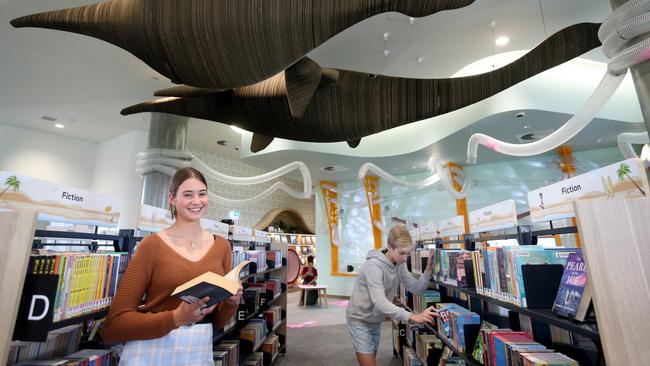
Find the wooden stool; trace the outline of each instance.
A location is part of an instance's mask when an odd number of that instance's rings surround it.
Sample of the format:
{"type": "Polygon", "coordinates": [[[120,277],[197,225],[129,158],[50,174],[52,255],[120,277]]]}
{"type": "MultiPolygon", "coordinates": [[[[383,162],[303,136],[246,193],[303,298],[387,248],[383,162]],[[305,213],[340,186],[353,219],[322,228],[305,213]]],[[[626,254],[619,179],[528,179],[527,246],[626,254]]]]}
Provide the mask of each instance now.
{"type": "Polygon", "coordinates": [[[319,305],[322,306],[322,299],[325,298],[325,307],[328,308],[327,295],[327,290],[328,286],[324,285],[298,285],[301,292],[299,299],[299,304],[302,298],[303,306],[307,306],[306,302],[307,298],[307,290],[314,290],[318,291],[319,305]]]}

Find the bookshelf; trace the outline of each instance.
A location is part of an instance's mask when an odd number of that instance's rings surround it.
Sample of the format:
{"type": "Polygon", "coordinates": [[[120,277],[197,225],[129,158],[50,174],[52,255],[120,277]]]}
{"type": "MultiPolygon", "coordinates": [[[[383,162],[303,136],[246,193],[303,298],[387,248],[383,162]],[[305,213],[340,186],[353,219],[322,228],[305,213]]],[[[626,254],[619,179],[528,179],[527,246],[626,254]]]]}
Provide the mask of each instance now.
{"type": "MultiPolygon", "coordinates": [[[[14,289],[6,289],[3,283],[2,294],[16,293],[9,297],[16,303],[10,305],[11,309],[4,309],[4,302],[2,312],[10,315],[2,319],[11,323],[2,324],[1,330],[2,342],[0,346],[0,362],[6,365],[10,344],[14,334],[14,329],[21,329],[16,334],[20,340],[34,342],[43,337],[48,339],[48,332],[82,323],[82,330],[90,321],[104,318],[108,313],[108,306],[100,307],[100,300],[107,301],[106,293],[94,292],[89,286],[86,299],[86,309],[54,321],[53,316],[59,275],[35,274],[28,274],[28,268],[33,260],[31,256],[32,251],[39,251],[43,246],[52,247],[67,247],[72,244],[64,241],[81,241],[90,243],[76,245],[96,249],[103,245],[97,242],[105,242],[107,246],[118,251],[123,248],[130,248],[136,241],[131,235],[133,231],[126,230],[117,235],[111,235],[57,231],[35,230],[36,214],[31,214],[32,225],[20,221],[28,214],[24,212],[13,212],[9,213],[0,213],[0,235],[7,237],[18,236],[22,238],[21,242],[10,240],[8,246],[2,248],[8,251],[2,258],[11,258],[9,265],[3,266],[2,279],[11,279],[14,289]],[[34,300],[37,295],[43,296],[40,301],[49,303],[48,309],[40,320],[28,319],[24,313],[19,313],[21,298],[34,300]],[[43,285],[48,283],[53,280],[55,285],[43,293],[43,285]],[[9,229],[1,224],[10,224],[9,229]]],[[[96,273],[107,273],[112,267],[115,274],[123,271],[121,266],[110,267],[108,260],[103,261],[87,262],[88,267],[87,278],[93,273],[92,265],[102,265],[107,269],[96,273]]],[[[102,277],[97,274],[92,280],[99,284],[102,277]]],[[[51,255],[52,263],[63,256],[51,255]]],[[[126,258],[129,256],[113,253],[114,257],[126,258]]],[[[96,253],[95,258],[106,258],[101,253],[96,253]]],[[[101,282],[108,291],[108,282],[101,282]]],[[[88,250],[78,254],[88,254],[88,250]]]]}
{"type": "MultiPolygon", "coordinates": [[[[249,274],[241,277],[244,289],[248,289],[251,283],[260,282],[278,277],[281,281],[281,289],[278,295],[273,295],[272,291],[267,290],[260,301],[259,307],[253,311],[241,305],[236,314],[236,322],[227,326],[223,329],[215,331],[213,342],[215,346],[226,340],[236,340],[239,332],[255,319],[264,319],[264,312],[276,306],[280,306],[280,321],[276,324],[265,324],[267,333],[265,340],[269,339],[274,335],[278,335],[279,345],[279,352],[275,355],[264,354],[264,365],[269,366],[275,362],[278,354],[282,355],[286,353],[287,315],[287,258],[288,247],[287,242],[280,242],[278,236],[272,235],[270,240],[258,240],[258,231],[253,241],[231,240],[231,245],[243,247],[249,250],[258,250],[263,249],[267,251],[271,250],[280,251],[282,258],[282,264],[277,266],[270,260],[266,261],[268,267],[258,271],[257,265],[253,264],[249,274]]],[[[239,365],[243,365],[254,353],[260,351],[264,341],[254,342],[239,338],[239,365]]]]}
{"type": "Polygon", "coordinates": [[[293,249],[299,256],[301,261],[301,265],[305,266],[307,263],[307,257],[311,255],[315,257],[317,247],[316,236],[312,234],[274,233],[273,233],[272,234],[274,241],[287,244],[288,248],[293,249]]]}
{"type": "MultiPolygon", "coordinates": [[[[557,315],[549,308],[527,308],[478,292],[472,281],[466,286],[459,286],[431,278],[429,288],[440,291],[441,303],[456,303],[479,315],[482,321],[486,320],[503,328],[509,328],[515,331],[520,331],[524,329],[524,324],[520,321],[529,322],[528,330],[533,334],[535,341],[564,354],[579,361],[581,365],[605,365],[605,355],[601,341],[601,334],[594,318],[581,322],[557,315]],[[553,337],[552,327],[565,331],[575,336],[579,336],[590,341],[583,344],[584,340],[580,340],[581,345],[556,343],[553,337]],[[595,347],[590,347],[591,342],[595,347]]],[[[551,223],[551,229],[532,231],[529,226],[517,227],[517,234],[507,233],[499,235],[494,234],[478,237],[467,235],[449,240],[437,239],[418,242],[418,246],[429,245],[441,249],[447,249],[451,244],[455,248],[474,250],[476,243],[492,240],[516,239],[520,245],[530,245],[535,241],[535,237],[575,233],[579,232],[575,226],[571,227],[553,228],[551,223]]],[[[446,337],[442,337],[434,327],[425,325],[426,333],[434,334],[455,354],[463,359],[469,365],[480,365],[470,356],[474,345],[471,340],[465,353],[456,348],[446,337]]],[[[403,298],[404,307],[411,310],[403,298]]],[[[420,273],[413,273],[414,277],[420,277],[420,273]]],[[[414,347],[406,342],[409,347],[414,347]]]]}

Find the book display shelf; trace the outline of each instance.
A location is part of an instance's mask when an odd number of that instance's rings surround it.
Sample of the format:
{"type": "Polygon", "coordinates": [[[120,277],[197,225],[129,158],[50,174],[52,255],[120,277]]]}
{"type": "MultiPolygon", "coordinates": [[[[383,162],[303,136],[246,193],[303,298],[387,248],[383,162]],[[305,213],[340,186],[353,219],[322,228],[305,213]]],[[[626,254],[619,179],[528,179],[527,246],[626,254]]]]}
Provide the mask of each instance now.
{"type": "MultiPolygon", "coordinates": [[[[507,328],[513,331],[524,331],[532,335],[532,339],[546,347],[570,357],[585,366],[593,365],[598,366],[605,365],[607,346],[601,343],[601,337],[594,313],[583,322],[557,315],[551,308],[556,296],[560,278],[551,279],[550,272],[552,265],[523,266],[534,267],[539,272],[535,275],[524,275],[526,294],[528,303],[526,307],[518,305],[513,297],[491,293],[475,283],[472,261],[477,259],[471,257],[463,262],[467,282],[436,278],[436,267],[428,288],[440,294],[436,303],[447,304],[454,303],[478,315],[481,320],[463,326],[464,343],[442,334],[439,327],[426,325],[419,327],[419,334],[433,334],[441,341],[440,348],[427,347],[427,354],[418,349],[418,343],[405,335],[409,333],[409,325],[394,323],[394,353],[404,358],[415,357],[424,365],[436,365],[442,354],[442,347],[449,349],[457,361],[470,365],[482,365],[472,355],[483,320],[489,322],[500,328],[507,328]],[[403,346],[410,348],[407,355],[399,349],[403,346]],[[549,291],[547,284],[556,281],[549,291]]],[[[529,226],[518,226],[515,234],[491,234],[479,236],[466,235],[456,238],[437,239],[426,241],[418,241],[418,248],[425,246],[437,249],[457,249],[474,251],[489,241],[513,239],[521,246],[530,245],[537,242],[539,237],[578,233],[577,227],[552,228],[552,223],[550,229],[532,231],[529,226]]],[[[406,309],[419,311],[420,297],[402,291],[400,299],[406,309]]],[[[413,274],[416,278],[421,275],[417,270],[423,270],[426,265],[426,257],[420,265],[418,256],[416,269],[413,274]]],[[[594,275],[589,274],[590,282],[594,275]]],[[[430,306],[436,304],[425,302],[430,306]]],[[[454,337],[462,332],[458,331],[454,337]]]]}
{"type": "MultiPolygon", "coordinates": [[[[4,296],[0,304],[0,310],[5,314],[0,321],[0,364],[5,365],[10,360],[27,360],[16,355],[34,355],[37,360],[59,358],[75,351],[78,343],[74,340],[80,334],[80,348],[104,348],[100,343],[88,341],[106,316],[120,275],[126,268],[130,253],[142,238],[134,237],[134,230],[123,230],[117,235],[36,230],[36,214],[20,212],[1,212],[0,217],[0,235],[9,240],[2,248],[1,289],[4,296]],[[67,344],[65,354],[50,353],[61,344],[67,344]],[[66,278],[66,273],[70,273],[68,280],[69,287],[65,290],[58,278],[66,278]],[[58,246],[64,250],[75,250],[74,254],[53,252],[58,246]]],[[[245,290],[245,302],[241,304],[233,320],[224,329],[214,329],[215,363],[220,364],[216,357],[232,357],[224,364],[253,365],[272,365],[280,354],[286,354],[287,311],[286,286],[287,245],[268,239],[252,239],[248,241],[230,241],[235,250],[244,250],[253,262],[241,277],[245,290]]]]}
{"type": "Polygon", "coordinates": [[[312,234],[297,234],[277,233],[273,233],[272,235],[275,241],[287,244],[289,248],[294,250],[300,256],[301,265],[306,266],[308,255],[316,256],[316,236],[312,234]]]}
{"type": "Polygon", "coordinates": [[[234,319],[222,329],[214,331],[214,346],[225,349],[235,343],[236,355],[228,355],[223,358],[223,364],[237,364],[241,365],[256,364],[267,366],[272,365],[276,360],[278,355],[286,355],[287,313],[287,245],[270,236],[270,240],[260,240],[258,231],[254,239],[250,241],[242,240],[231,240],[231,245],[238,250],[250,251],[255,258],[245,258],[251,261],[248,273],[240,276],[244,289],[243,302],[240,306],[234,319]],[[256,252],[265,251],[263,259],[265,263],[261,264],[259,256],[256,252]]]}
{"type": "MultiPolygon", "coordinates": [[[[7,261],[3,268],[2,293],[10,296],[2,301],[3,320],[0,324],[0,364],[12,363],[20,352],[42,358],[63,342],[69,342],[68,333],[73,334],[77,327],[81,328],[80,339],[84,347],[95,347],[95,342],[88,342],[88,335],[96,331],[97,320],[105,318],[120,275],[125,269],[129,258],[128,253],[138,241],[131,230],[123,230],[117,235],[40,230],[36,230],[36,215],[25,212],[2,212],[0,218],[0,234],[9,240],[2,257],[7,261]],[[83,249],[73,254],[53,251],[44,251],[43,247],[51,249],[58,247],[83,249]],[[19,342],[11,346],[12,339],[19,342]]],[[[70,349],[76,350],[76,341],[70,349]]]]}

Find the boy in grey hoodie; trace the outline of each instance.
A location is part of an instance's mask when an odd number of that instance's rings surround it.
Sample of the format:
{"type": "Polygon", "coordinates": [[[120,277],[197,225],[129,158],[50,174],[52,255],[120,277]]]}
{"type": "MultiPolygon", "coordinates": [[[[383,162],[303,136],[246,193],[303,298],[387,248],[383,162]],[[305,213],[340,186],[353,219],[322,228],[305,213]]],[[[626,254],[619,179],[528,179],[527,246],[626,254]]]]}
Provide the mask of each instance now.
{"type": "Polygon", "coordinates": [[[392,300],[396,295],[400,281],[404,285],[406,290],[418,294],[422,293],[427,290],[433,267],[432,259],[433,251],[430,253],[426,269],[419,280],[415,279],[406,267],[405,263],[413,247],[412,239],[407,229],[402,226],[395,226],[390,230],[386,249],[369,251],[365,262],[359,271],[346,313],[347,326],[350,332],[358,361],[361,366],[375,366],[377,349],[379,344],[381,324],[386,317],[405,322],[427,323],[432,324],[433,319],[436,315],[435,310],[431,307],[418,314],[411,313],[393,304],[392,300]]]}

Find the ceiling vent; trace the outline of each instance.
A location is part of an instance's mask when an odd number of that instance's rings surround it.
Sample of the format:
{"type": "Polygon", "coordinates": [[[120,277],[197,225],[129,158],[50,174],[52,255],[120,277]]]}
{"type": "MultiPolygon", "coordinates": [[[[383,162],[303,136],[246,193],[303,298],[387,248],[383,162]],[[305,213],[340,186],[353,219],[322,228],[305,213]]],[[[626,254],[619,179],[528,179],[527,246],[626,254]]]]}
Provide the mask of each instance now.
{"type": "Polygon", "coordinates": [[[40,118],[43,120],[49,121],[53,122],[57,120],[57,118],[45,115],[40,118]]]}
{"type": "Polygon", "coordinates": [[[536,141],[548,136],[553,133],[553,130],[540,130],[542,131],[537,131],[516,135],[518,142],[525,143],[536,141]]]}
{"type": "Polygon", "coordinates": [[[329,173],[333,173],[338,172],[345,171],[349,170],[349,168],[337,165],[330,165],[328,166],[324,166],[319,168],[319,169],[329,173]]]}

